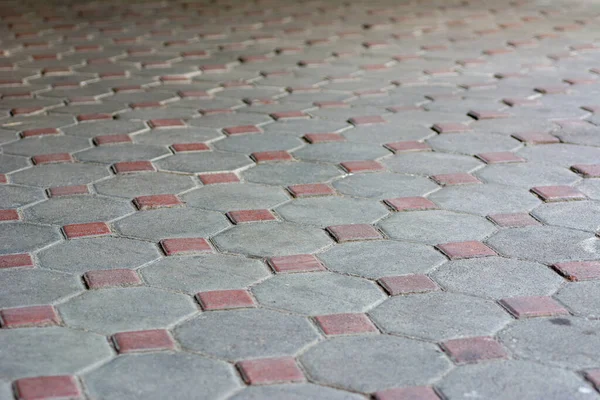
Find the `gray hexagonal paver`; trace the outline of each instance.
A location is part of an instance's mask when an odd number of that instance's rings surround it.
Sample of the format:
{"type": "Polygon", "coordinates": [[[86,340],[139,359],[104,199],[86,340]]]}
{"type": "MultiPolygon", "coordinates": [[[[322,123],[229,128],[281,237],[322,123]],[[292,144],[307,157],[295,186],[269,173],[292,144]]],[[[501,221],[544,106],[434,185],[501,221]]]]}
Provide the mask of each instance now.
{"type": "Polygon", "coordinates": [[[397,239],[421,242],[431,244],[436,244],[450,242],[474,240],[480,240],[494,232],[495,227],[492,223],[481,217],[440,210],[433,210],[431,211],[403,212],[394,214],[390,217],[380,222],[379,225],[390,237],[397,239]]]}
{"type": "Polygon", "coordinates": [[[518,151],[517,154],[529,161],[563,166],[568,167],[577,164],[595,164],[600,158],[600,149],[595,147],[582,146],[569,144],[555,144],[548,146],[528,146],[518,151]]]}
{"type": "Polygon", "coordinates": [[[503,185],[523,187],[528,189],[537,186],[562,185],[571,185],[580,180],[580,177],[563,166],[545,165],[537,163],[527,162],[528,163],[502,164],[489,165],[482,169],[475,174],[487,183],[495,183],[503,185]]]}
{"type": "Polygon", "coordinates": [[[225,211],[256,209],[269,209],[290,199],[283,189],[249,183],[242,183],[230,185],[211,185],[205,186],[190,192],[182,196],[183,200],[190,206],[213,210],[225,211]]]}
{"type": "Polygon", "coordinates": [[[309,344],[317,340],[319,336],[316,331],[305,318],[262,309],[218,311],[204,313],[182,324],[175,329],[175,336],[184,348],[216,356],[223,359],[236,360],[257,357],[272,357],[293,355],[309,344]]]}
{"type": "Polygon", "coordinates": [[[102,146],[76,153],[75,158],[81,161],[109,164],[126,161],[151,160],[172,153],[165,147],[136,144],[122,144],[124,145],[102,146]]]}
{"type": "Polygon", "coordinates": [[[600,228],[600,203],[593,201],[579,201],[575,202],[569,202],[549,203],[543,204],[531,212],[535,217],[546,224],[560,226],[569,228],[586,230],[594,232],[600,228]]]}
{"type": "Polygon", "coordinates": [[[59,327],[38,328],[12,329],[0,329],[0,357],[3,361],[0,366],[0,375],[12,379],[20,378],[28,376],[75,374],[80,370],[113,357],[113,352],[105,337],[94,333],[80,331],[59,327]]]}
{"type": "Polygon", "coordinates": [[[0,154],[0,173],[4,173],[4,174],[24,168],[30,165],[27,158],[18,156],[14,156],[5,154],[0,154]]]}
{"type": "Polygon", "coordinates": [[[41,189],[11,185],[0,185],[0,190],[1,208],[15,208],[44,199],[45,198],[44,193],[41,189]]]}
{"type": "Polygon", "coordinates": [[[220,213],[209,211],[204,211],[192,208],[176,208],[172,209],[163,209],[138,212],[114,223],[115,228],[124,235],[132,237],[157,241],[167,238],[184,237],[206,237],[214,234],[230,226],[225,217],[220,213]]]}
{"type": "Polygon", "coordinates": [[[418,273],[425,273],[446,261],[445,257],[431,247],[425,245],[392,241],[374,241],[370,242],[353,242],[336,245],[318,256],[330,270],[375,279],[382,277],[418,273]]]}
{"type": "Polygon", "coordinates": [[[569,283],[557,293],[556,298],[564,304],[576,314],[589,318],[598,318],[600,315],[600,282],[583,282],[569,283]]]}
{"type": "Polygon", "coordinates": [[[6,270],[0,270],[0,279],[3,283],[3,289],[0,293],[0,308],[19,307],[44,304],[51,304],[61,299],[75,294],[84,290],[83,284],[79,278],[59,272],[33,269],[8,269],[6,270]]]}
{"type": "Polygon", "coordinates": [[[0,254],[5,253],[19,253],[32,251],[46,246],[62,238],[58,230],[52,227],[46,226],[35,225],[27,223],[4,223],[0,225],[0,254]]]}
{"type": "Polygon", "coordinates": [[[488,257],[477,259],[452,261],[442,266],[433,273],[433,278],[444,287],[449,290],[477,296],[498,299],[519,296],[541,296],[553,294],[564,281],[561,277],[542,264],[496,257],[488,257]]]}
{"type": "Polygon", "coordinates": [[[470,185],[446,187],[430,196],[430,199],[445,209],[483,215],[502,213],[513,213],[527,211],[540,204],[540,200],[533,195],[526,189],[493,184],[486,184],[484,185],[470,185]]]}
{"type": "Polygon", "coordinates": [[[308,133],[323,132],[337,132],[352,127],[346,122],[312,119],[300,119],[298,120],[281,121],[265,125],[261,127],[266,133],[271,132],[276,132],[283,135],[291,135],[302,136],[308,133]]]}
{"type": "Polygon", "coordinates": [[[290,135],[284,136],[276,132],[272,133],[256,134],[249,135],[231,136],[214,143],[214,148],[224,151],[235,152],[249,154],[256,152],[285,150],[288,151],[299,147],[306,143],[290,135]]]}
{"type": "Polygon", "coordinates": [[[436,150],[451,153],[456,153],[472,155],[480,153],[492,152],[509,151],[518,149],[521,145],[518,141],[504,135],[492,134],[484,134],[480,132],[468,133],[446,134],[438,135],[426,141],[436,150]]]}
{"type": "Polygon", "coordinates": [[[535,226],[499,231],[486,241],[501,254],[512,257],[547,263],[553,263],[563,261],[592,260],[598,258],[600,254],[600,240],[592,234],[580,231],[557,227],[535,226]]]}
{"type": "Polygon", "coordinates": [[[460,294],[444,292],[428,293],[394,297],[387,300],[370,312],[371,316],[384,331],[438,341],[466,336],[491,336],[505,326],[512,318],[499,306],[493,302],[460,294]]]}
{"type": "Polygon", "coordinates": [[[283,384],[268,386],[256,386],[248,387],[230,398],[228,400],[255,400],[276,399],[299,400],[319,400],[323,399],[334,400],[360,400],[365,398],[360,395],[339,390],[328,387],[311,384],[297,384],[283,384]]]}
{"type": "Polygon", "coordinates": [[[215,244],[222,250],[235,253],[259,256],[278,256],[311,253],[318,251],[332,243],[330,238],[323,230],[311,227],[282,222],[262,223],[238,225],[214,237],[215,244]]]}
{"type": "Polygon", "coordinates": [[[376,143],[381,145],[394,142],[403,141],[422,140],[436,133],[424,126],[417,125],[399,126],[395,124],[387,124],[385,125],[362,126],[347,130],[345,130],[342,134],[348,141],[358,143],[367,143],[371,144],[376,143]]]}
{"type": "Polygon", "coordinates": [[[84,185],[111,175],[108,168],[103,166],[88,164],[66,163],[68,164],[54,164],[38,166],[19,171],[11,174],[11,181],[17,184],[21,184],[44,187],[48,187],[78,185],[84,185]]]}
{"type": "Polygon", "coordinates": [[[510,351],[517,357],[545,364],[566,367],[572,369],[583,369],[596,368],[600,354],[600,336],[596,333],[600,332],[600,321],[573,317],[566,317],[562,316],[553,318],[538,318],[516,321],[499,334],[499,338],[510,351]]]}
{"type": "Polygon", "coordinates": [[[283,164],[266,164],[258,165],[243,172],[242,175],[246,180],[252,182],[286,186],[289,185],[314,183],[325,182],[330,180],[335,177],[343,175],[342,171],[331,165],[323,165],[315,163],[301,162],[292,162],[283,164]]]}
{"type": "Polygon", "coordinates": [[[92,145],[89,139],[70,136],[47,136],[49,137],[27,138],[3,146],[4,152],[11,154],[15,154],[27,156],[31,156],[43,154],[62,153],[72,153],[92,147],[92,145]]]}
{"type": "Polygon", "coordinates": [[[102,333],[108,333],[159,328],[165,328],[188,316],[193,314],[199,310],[190,297],[153,288],[141,287],[132,287],[128,288],[117,288],[89,291],[62,304],[58,308],[66,325],[102,333]]]}
{"type": "Polygon", "coordinates": [[[62,129],[65,134],[92,138],[96,136],[119,134],[131,134],[141,132],[148,129],[142,122],[138,121],[110,120],[111,121],[89,122],[83,124],[79,124],[62,129]]]}
{"type": "Polygon", "coordinates": [[[600,179],[584,179],[577,187],[578,189],[590,198],[596,200],[600,200],[600,179]]]}
{"type": "Polygon", "coordinates": [[[209,152],[189,153],[187,154],[181,153],[169,156],[156,162],[156,165],[160,170],[193,173],[213,172],[226,171],[231,171],[252,165],[253,163],[246,155],[224,152],[213,151],[209,152]]]}
{"type": "Polygon", "coordinates": [[[370,392],[399,386],[418,385],[426,384],[442,375],[451,368],[451,363],[434,345],[409,339],[383,335],[369,336],[345,337],[332,339],[314,346],[301,356],[301,362],[314,381],[355,391],[370,392]]]}
{"type": "Polygon", "coordinates": [[[13,392],[11,383],[9,381],[1,380],[0,381],[0,399],[5,400],[13,400],[13,392]]]}
{"type": "Polygon", "coordinates": [[[351,224],[370,224],[383,217],[389,213],[386,207],[374,200],[366,199],[358,199],[343,197],[322,197],[320,198],[297,199],[281,206],[276,209],[277,213],[286,220],[297,223],[315,225],[323,227],[334,225],[351,224]]]}
{"type": "Polygon", "coordinates": [[[159,146],[169,146],[178,143],[194,143],[211,141],[220,137],[224,137],[225,136],[216,129],[192,128],[177,128],[173,129],[166,129],[154,130],[133,136],[134,143],[139,144],[159,146]]]}
{"type": "Polygon", "coordinates": [[[252,290],[259,302],[266,306],[311,315],[342,313],[363,312],[386,297],[382,291],[372,282],[359,278],[351,277],[325,272],[282,275],[275,276],[255,286],[252,290]]]}
{"type": "Polygon", "coordinates": [[[41,267],[72,273],[79,274],[92,270],[99,270],[129,268],[135,268],[159,258],[160,254],[156,246],[149,243],[125,238],[107,237],[97,237],[99,238],[81,239],[74,241],[65,241],[42,251],[38,255],[39,263],[41,267]]]}
{"type": "Polygon", "coordinates": [[[224,362],[210,359],[198,355],[182,353],[159,353],[120,357],[85,375],[84,381],[90,393],[93,398],[116,398],[124,400],[132,400],[145,399],[149,400],[170,399],[204,399],[209,400],[220,398],[241,386],[232,366],[224,362]]]}
{"type": "Polygon", "coordinates": [[[393,171],[398,173],[422,175],[431,175],[453,173],[463,173],[470,172],[483,165],[483,164],[473,157],[461,155],[432,152],[421,152],[419,153],[413,153],[399,154],[384,160],[383,164],[393,171]]]}
{"type": "Polygon", "coordinates": [[[129,201],[100,196],[68,196],[52,198],[23,210],[24,219],[31,222],[46,224],[64,225],[76,223],[84,223],[100,221],[109,221],[126,215],[135,211],[135,209],[129,201]]]}
{"type": "Polygon", "coordinates": [[[517,399],[528,400],[551,399],[590,400],[600,398],[586,383],[573,372],[557,368],[549,367],[526,361],[511,360],[499,363],[497,362],[463,366],[452,371],[439,383],[439,387],[443,393],[451,399],[464,399],[477,398],[489,400],[517,399]]]}
{"type": "Polygon", "coordinates": [[[325,143],[308,146],[294,152],[293,154],[295,158],[310,161],[317,161],[334,163],[338,163],[348,161],[370,160],[379,158],[391,154],[388,150],[380,146],[369,144],[360,144],[348,142],[342,142],[340,143],[325,143]]]}
{"type": "Polygon", "coordinates": [[[94,185],[98,193],[110,196],[122,197],[131,199],[138,196],[144,196],[158,194],[176,194],[192,188],[196,185],[191,177],[179,175],[156,172],[155,173],[133,174],[129,174],[117,175],[94,185]]]}
{"type": "Polygon", "coordinates": [[[426,178],[415,176],[411,176],[385,172],[383,173],[376,173],[351,175],[334,182],[333,185],[339,192],[352,196],[385,199],[399,197],[404,197],[423,196],[439,188],[434,182],[426,178]]]}
{"type": "Polygon", "coordinates": [[[260,261],[243,257],[224,255],[207,255],[205,256],[180,258],[172,257],[166,258],[143,269],[141,273],[150,285],[167,289],[187,292],[191,294],[204,291],[244,288],[270,275],[268,268],[260,261]]]}

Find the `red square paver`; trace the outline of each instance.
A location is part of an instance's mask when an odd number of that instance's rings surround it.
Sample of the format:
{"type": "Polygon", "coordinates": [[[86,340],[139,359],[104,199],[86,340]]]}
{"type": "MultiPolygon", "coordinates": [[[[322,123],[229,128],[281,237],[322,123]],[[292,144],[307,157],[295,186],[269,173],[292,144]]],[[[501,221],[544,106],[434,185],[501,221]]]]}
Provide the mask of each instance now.
{"type": "Polygon", "coordinates": [[[227,127],[223,129],[223,132],[229,135],[253,134],[254,134],[263,132],[262,131],[262,130],[256,126],[252,125],[247,125],[243,126],[239,126],[227,127]]]}
{"type": "Polygon", "coordinates": [[[76,195],[81,195],[90,194],[89,189],[87,185],[77,185],[73,186],[67,186],[48,188],[48,195],[51,197],[56,197],[76,195]]]}
{"type": "Polygon", "coordinates": [[[558,138],[550,134],[542,132],[525,132],[521,133],[513,134],[512,137],[518,140],[527,144],[537,145],[538,144],[548,144],[559,143],[560,141],[558,138]]]}
{"type": "Polygon", "coordinates": [[[314,255],[306,254],[301,255],[296,255],[275,257],[271,258],[268,262],[272,269],[277,273],[290,273],[303,272],[320,271],[325,269],[319,260],[314,255]]]}
{"type": "Polygon", "coordinates": [[[501,344],[491,337],[471,337],[449,340],[444,342],[440,345],[446,353],[452,358],[454,362],[458,364],[475,363],[482,361],[507,358],[509,356],[501,344]]]}
{"type": "Polygon", "coordinates": [[[342,314],[336,314],[316,316],[315,320],[323,332],[328,336],[356,334],[372,332],[378,332],[377,328],[365,314],[359,313],[346,313],[342,314]]]}
{"type": "Polygon", "coordinates": [[[586,198],[585,195],[578,190],[572,187],[568,186],[539,186],[531,189],[531,192],[537,195],[546,202],[557,202],[561,201],[582,200],[586,198]]]}
{"type": "Polygon", "coordinates": [[[497,255],[494,251],[483,243],[476,241],[467,241],[463,242],[455,242],[437,245],[436,248],[446,255],[450,260],[473,258],[492,256],[497,255]]]}
{"type": "Polygon", "coordinates": [[[286,151],[266,151],[264,152],[256,152],[251,154],[252,159],[257,163],[280,162],[290,161],[294,158],[286,151]]]}
{"type": "Polygon", "coordinates": [[[58,129],[54,128],[39,128],[41,129],[36,129],[26,130],[22,132],[21,131],[21,136],[24,138],[35,136],[52,135],[57,135],[61,133],[58,129]]]}
{"type": "Polygon", "coordinates": [[[9,254],[7,255],[0,255],[0,269],[7,268],[23,268],[34,267],[34,263],[32,258],[30,254],[9,254]]]}
{"type": "Polygon", "coordinates": [[[100,113],[95,113],[93,114],[82,114],[77,116],[77,120],[80,122],[98,121],[101,120],[112,120],[113,118],[114,117],[110,114],[100,113]]]}
{"type": "Polygon", "coordinates": [[[418,274],[412,274],[414,275],[394,276],[384,277],[378,280],[379,284],[392,296],[435,291],[439,290],[439,286],[426,275],[418,274]]]}
{"type": "Polygon", "coordinates": [[[441,400],[433,388],[426,386],[413,386],[411,387],[397,388],[389,389],[377,392],[374,395],[374,400],[441,400]]]}
{"type": "Polygon", "coordinates": [[[383,117],[379,116],[361,116],[359,117],[355,117],[348,119],[350,120],[347,121],[356,126],[363,125],[368,125],[386,123],[386,121],[383,117]]]}
{"type": "Polygon", "coordinates": [[[123,134],[118,134],[116,135],[107,135],[97,136],[93,139],[94,143],[99,146],[104,145],[117,144],[128,143],[132,143],[131,137],[127,135],[123,134]]]}
{"type": "Polygon", "coordinates": [[[436,204],[429,200],[423,197],[406,197],[402,198],[387,199],[383,201],[389,206],[389,207],[395,211],[404,211],[427,210],[437,209],[439,208],[436,204]]]}
{"type": "Polygon", "coordinates": [[[159,242],[166,256],[199,254],[200,253],[212,252],[213,250],[208,241],[203,238],[175,238],[171,239],[165,239],[159,242]]]}
{"type": "Polygon", "coordinates": [[[8,176],[7,178],[6,174],[0,174],[0,183],[4,184],[7,183],[8,183],[8,176]]]}
{"type": "Polygon", "coordinates": [[[441,134],[446,133],[455,133],[468,132],[473,130],[469,125],[462,123],[437,123],[432,126],[433,130],[441,134]]]}
{"type": "Polygon", "coordinates": [[[600,390],[600,369],[592,369],[594,370],[589,370],[584,372],[584,375],[587,380],[591,383],[592,383],[596,390],[600,390]]]}
{"type": "Polygon", "coordinates": [[[73,376],[61,375],[63,376],[42,376],[18,379],[14,383],[15,391],[19,400],[44,400],[67,399],[74,400],[83,399],[83,395],[80,389],[76,378],[73,376]]]}
{"type": "Polygon", "coordinates": [[[184,127],[186,126],[185,121],[184,121],[180,119],[156,119],[148,121],[148,123],[150,127],[155,129],[160,128],[171,128],[184,127]]]}
{"type": "Polygon", "coordinates": [[[219,290],[215,291],[202,292],[195,295],[203,310],[207,311],[229,309],[256,307],[256,303],[248,291],[244,290],[219,290]]]}
{"type": "Polygon", "coordinates": [[[225,173],[203,174],[197,176],[204,185],[217,184],[236,183],[240,182],[239,177],[234,173],[229,172],[225,173]]]}
{"type": "Polygon", "coordinates": [[[523,157],[518,156],[511,152],[491,152],[487,153],[480,153],[475,156],[488,164],[514,163],[527,162],[523,157]]]}
{"type": "Polygon", "coordinates": [[[44,111],[44,107],[20,107],[18,108],[14,108],[10,110],[11,114],[14,116],[32,114],[38,113],[44,111]]]}
{"type": "Polygon", "coordinates": [[[172,144],[171,147],[175,152],[192,152],[205,151],[209,151],[211,150],[209,146],[204,143],[175,143],[177,144],[172,144]]]}
{"type": "Polygon", "coordinates": [[[276,220],[276,217],[272,214],[270,210],[264,209],[259,209],[257,210],[244,210],[232,211],[227,213],[228,218],[234,223],[236,224],[253,222],[264,221],[269,221],[276,220]]]}
{"type": "Polygon", "coordinates": [[[109,270],[101,270],[89,271],[84,274],[83,277],[86,284],[89,289],[96,289],[118,287],[137,286],[142,284],[141,279],[135,271],[128,269],[113,269],[109,270]]]}
{"type": "Polygon", "coordinates": [[[282,120],[299,119],[303,119],[310,118],[310,116],[301,111],[289,111],[287,112],[278,112],[270,114],[271,117],[278,121],[282,120]]]}
{"type": "Polygon", "coordinates": [[[566,309],[550,296],[522,296],[502,299],[499,303],[518,319],[525,318],[538,317],[569,314],[568,310],[566,309]]]}
{"type": "Polygon", "coordinates": [[[474,176],[467,173],[452,173],[448,174],[444,174],[434,175],[430,177],[437,183],[444,186],[460,185],[473,184],[481,184],[482,182],[474,176]]]}
{"type": "Polygon", "coordinates": [[[0,310],[0,325],[4,328],[42,327],[45,326],[59,325],[61,321],[54,307],[50,305],[42,305],[38,306],[34,306],[6,309],[0,310]]]}
{"type": "Polygon", "coordinates": [[[399,142],[388,143],[384,146],[395,153],[417,152],[422,151],[431,151],[432,149],[428,144],[416,141],[403,141],[399,142]]]}
{"type": "Polygon", "coordinates": [[[116,333],[111,338],[118,353],[122,354],[127,353],[149,352],[153,351],[174,350],[176,346],[174,340],[168,331],[164,329],[156,329],[154,330],[150,330],[123,332],[116,333]]]}
{"type": "Polygon", "coordinates": [[[312,133],[304,135],[304,139],[308,142],[312,144],[318,143],[335,142],[339,142],[346,141],[346,138],[339,134],[335,133],[312,133]]]}
{"type": "Polygon", "coordinates": [[[182,206],[184,204],[179,198],[179,197],[173,194],[161,194],[159,195],[154,195],[142,196],[136,197],[133,201],[134,205],[140,210],[147,210],[165,208],[169,208],[182,206]]]}
{"type": "Polygon", "coordinates": [[[152,172],[156,170],[153,164],[149,161],[131,161],[129,162],[120,162],[113,164],[113,170],[117,173],[125,173],[146,172],[152,172]]]}
{"type": "Polygon", "coordinates": [[[304,381],[304,375],[296,363],[293,357],[281,357],[277,358],[268,358],[239,361],[236,365],[246,383],[250,385],[265,385],[288,382],[300,382],[304,381]]]}
{"type": "Polygon", "coordinates": [[[12,221],[19,220],[20,216],[17,210],[13,209],[6,209],[4,210],[0,210],[0,222],[3,221],[12,221]]]}
{"type": "Polygon", "coordinates": [[[527,213],[508,213],[506,214],[497,214],[489,215],[488,218],[499,226],[504,227],[520,227],[540,225],[540,222],[539,222],[527,213]]]}
{"type": "Polygon", "coordinates": [[[586,178],[596,178],[600,177],[600,164],[580,164],[571,166],[571,169],[575,172],[581,175],[586,178]]]}
{"type": "Polygon", "coordinates": [[[96,236],[107,235],[111,233],[109,226],[103,222],[92,222],[94,223],[72,224],[63,226],[63,231],[66,237],[69,239],[84,237],[91,237],[96,236]]]}
{"type": "Polygon", "coordinates": [[[72,157],[69,153],[56,153],[54,154],[47,154],[32,156],[32,160],[35,165],[39,165],[55,163],[70,163],[74,161],[72,157]]]}
{"type": "Polygon", "coordinates": [[[334,238],[339,243],[351,241],[372,240],[382,239],[382,234],[372,226],[367,224],[350,224],[348,225],[339,225],[327,227],[327,230],[334,238]]]}
{"type": "Polygon", "coordinates": [[[385,170],[384,166],[378,162],[373,160],[368,160],[364,161],[350,161],[339,164],[349,173],[373,172],[385,170]]]}
{"type": "Polygon", "coordinates": [[[553,269],[570,281],[575,281],[596,280],[600,279],[600,261],[577,261],[571,262],[557,263],[553,265],[553,269]]]}
{"type": "Polygon", "coordinates": [[[494,111],[486,111],[470,110],[467,115],[477,120],[497,119],[510,117],[509,113],[494,111]]]}
{"type": "Polygon", "coordinates": [[[287,188],[290,193],[295,197],[299,198],[306,197],[322,196],[335,195],[336,193],[334,189],[328,185],[321,183],[315,184],[308,184],[292,185],[287,188]]]}

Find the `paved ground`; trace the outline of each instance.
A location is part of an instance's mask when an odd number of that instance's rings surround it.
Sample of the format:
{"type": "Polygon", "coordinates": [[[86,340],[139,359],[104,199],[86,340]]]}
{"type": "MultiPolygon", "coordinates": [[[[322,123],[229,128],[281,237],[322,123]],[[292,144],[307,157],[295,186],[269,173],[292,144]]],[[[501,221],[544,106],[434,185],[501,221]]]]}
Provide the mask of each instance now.
{"type": "Polygon", "coordinates": [[[293,1],[153,2],[3,2],[1,11],[0,118],[0,399],[367,399],[542,399],[546,400],[599,399],[600,378],[600,241],[594,234],[600,226],[600,63],[599,2],[418,1],[413,4],[390,0],[381,2],[293,1]]]}

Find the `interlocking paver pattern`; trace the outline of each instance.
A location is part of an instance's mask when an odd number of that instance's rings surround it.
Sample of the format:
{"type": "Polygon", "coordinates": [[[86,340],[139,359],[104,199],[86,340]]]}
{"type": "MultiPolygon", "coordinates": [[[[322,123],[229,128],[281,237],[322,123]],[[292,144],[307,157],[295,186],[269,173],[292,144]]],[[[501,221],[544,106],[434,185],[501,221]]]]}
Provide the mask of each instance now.
{"type": "Polygon", "coordinates": [[[0,392],[1,400],[58,398],[121,399],[446,399],[599,399],[600,215],[600,54],[596,29],[600,8],[594,1],[566,0],[289,1],[179,0],[155,2],[7,0],[0,8],[0,392]]]}

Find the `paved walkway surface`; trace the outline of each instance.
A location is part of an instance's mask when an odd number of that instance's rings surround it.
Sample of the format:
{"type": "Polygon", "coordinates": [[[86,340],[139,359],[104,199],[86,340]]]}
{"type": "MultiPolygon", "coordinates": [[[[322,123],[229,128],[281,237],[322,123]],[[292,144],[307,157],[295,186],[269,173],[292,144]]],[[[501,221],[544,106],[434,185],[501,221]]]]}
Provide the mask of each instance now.
{"type": "Polygon", "coordinates": [[[360,1],[160,2],[2,2],[0,14],[0,399],[284,399],[381,399],[585,400],[600,399],[600,240],[594,235],[600,224],[600,2],[470,1],[360,1]]]}

